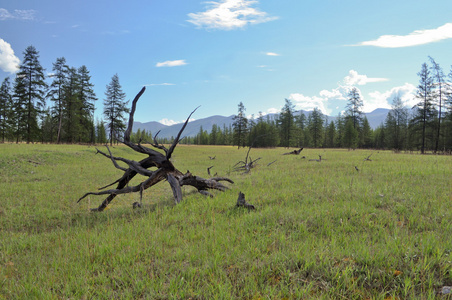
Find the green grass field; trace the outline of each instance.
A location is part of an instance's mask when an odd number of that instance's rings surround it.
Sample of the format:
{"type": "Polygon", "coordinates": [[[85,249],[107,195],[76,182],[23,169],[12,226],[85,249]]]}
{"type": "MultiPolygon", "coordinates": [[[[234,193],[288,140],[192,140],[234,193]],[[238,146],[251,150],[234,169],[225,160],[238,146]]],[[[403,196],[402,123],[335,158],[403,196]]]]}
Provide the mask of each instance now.
{"type": "MultiPolygon", "coordinates": [[[[214,192],[214,198],[203,197],[190,187],[183,187],[183,201],[177,206],[173,204],[172,193],[168,183],[162,182],[143,193],[143,209],[132,209],[132,203],[139,200],[138,193],[117,196],[107,210],[101,213],[91,213],[88,208],[97,207],[103,200],[103,196],[90,196],[76,203],[83,194],[115,181],[123,174],[105,157],[95,154],[95,148],[86,146],[50,145],[0,144],[0,299],[446,299],[449,295],[440,295],[442,287],[452,285],[452,156],[397,154],[388,151],[317,149],[306,149],[298,156],[281,154],[294,149],[251,149],[252,159],[261,158],[249,175],[232,172],[233,165],[246,157],[247,149],[213,146],[178,146],[173,155],[173,164],[183,172],[189,170],[200,177],[208,177],[207,168],[213,165],[211,172],[235,180],[227,192],[214,192]],[[244,193],[248,202],[257,207],[254,211],[235,207],[239,191],[244,193]],[[317,158],[322,155],[322,162],[308,161],[317,158]],[[371,161],[363,161],[372,152],[371,161]],[[216,155],[215,161],[208,158],[216,155]]],[[[138,160],[144,157],[123,146],[111,148],[114,155],[138,160]]]]}

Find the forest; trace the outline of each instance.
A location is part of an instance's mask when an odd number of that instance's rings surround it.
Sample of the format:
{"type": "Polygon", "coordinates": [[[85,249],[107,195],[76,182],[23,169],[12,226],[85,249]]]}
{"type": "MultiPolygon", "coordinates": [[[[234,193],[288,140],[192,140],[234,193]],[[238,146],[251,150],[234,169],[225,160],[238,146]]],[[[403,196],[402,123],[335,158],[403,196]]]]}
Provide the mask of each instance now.
{"type": "MultiPolygon", "coordinates": [[[[231,145],[241,147],[285,147],[389,149],[396,151],[411,151],[441,153],[450,153],[452,149],[452,70],[446,76],[441,66],[430,56],[428,62],[423,63],[418,74],[419,79],[416,96],[417,105],[407,108],[399,97],[387,100],[393,104],[384,123],[373,130],[363,113],[363,100],[358,88],[352,88],[349,93],[345,112],[337,116],[335,121],[331,121],[317,108],[307,114],[297,112],[292,102],[287,99],[280,113],[275,117],[266,116],[261,113],[256,117],[247,118],[245,105],[240,101],[232,126],[213,126],[209,133],[201,127],[197,136],[184,138],[180,143],[187,144],[210,145],[231,145]]],[[[0,142],[53,143],[114,143],[116,137],[122,135],[126,127],[127,102],[117,74],[113,76],[105,91],[103,119],[94,120],[95,103],[98,99],[94,92],[88,68],[83,66],[77,68],[68,66],[64,57],[57,58],[52,67],[52,72],[46,76],[39,60],[39,53],[34,46],[28,46],[24,52],[24,58],[14,79],[5,78],[0,87],[0,142]]],[[[155,133],[138,130],[131,135],[132,142],[148,142],[153,141],[155,133]]],[[[159,143],[171,143],[170,139],[160,139],[156,136],[159,143]]]]}

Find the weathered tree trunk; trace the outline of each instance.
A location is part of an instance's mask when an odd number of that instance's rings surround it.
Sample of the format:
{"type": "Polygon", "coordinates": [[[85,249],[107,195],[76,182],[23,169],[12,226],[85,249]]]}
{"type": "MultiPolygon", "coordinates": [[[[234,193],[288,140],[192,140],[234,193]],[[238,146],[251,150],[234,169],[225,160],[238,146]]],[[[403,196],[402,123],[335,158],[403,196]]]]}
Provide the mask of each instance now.
{"type": "Polygon", "coordinates": [[[300,148],[299,150],[295,150],[291,152],[285,153],[282,155],[299,155],[300,153],[304,148],[300,148]]]}
{"type": "Polygon", "coordinates": [[[115,167],[124,171],[123,176],[111,184],[101,188],[101,190],[113,185],[117,184],[115,189],[106,190],[98,192],[89,192],[82,196],[78,201],[79,202],[89,195],[108,195],[106,199],[96,208],[91,211],[103,211],[117,195],[127,193],[136,192],[140,192],[140,200],[143,191],[164,180],[167,180],[171,187],[176,205],[182,200],[181,186],[188,185],[195,187],[201,194],[213,196],[207,191],[213,189],[221,191],[229,189],[219,181],[226,181],[232,183],[234,182],[228,178],[218,177],[207,179],[192,175],[189,171],[185,174],[176,169],[170,160],[172,154],[176,146],[180,141],[180,137],[188,122],[191,116],[196,110],[191,113],[182,127],[169,149],[157,143],[155,135],[153,147],[162,150],[165,154],[144,146],[139,143],[135,144],[130,141],[130,137],[132,130],[135,110],[137,102],[145,90],[144,86],[133,101],[127,128],[124,134],[124,140],[120,142],[138,152],[149,156],[139,161],[135,161],[113,156],[107,145],[108,154],[97,149],[97,152],[110,159],[115,167]],[[135,186],[128,186],[128,183],[138,174],[146,176],[146,180],[135,186]],[[128,168],[120,167],[116,161],[121,161],[127,164],[128,168]],[[157,168],[153,171],[149,170],[151,168],[157,168]]]}

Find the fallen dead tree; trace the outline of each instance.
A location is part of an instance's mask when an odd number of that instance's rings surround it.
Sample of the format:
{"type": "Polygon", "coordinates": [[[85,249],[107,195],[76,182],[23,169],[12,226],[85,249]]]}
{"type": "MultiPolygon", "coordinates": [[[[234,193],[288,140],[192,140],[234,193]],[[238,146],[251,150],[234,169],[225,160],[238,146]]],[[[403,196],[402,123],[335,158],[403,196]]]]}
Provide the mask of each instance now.
{"type": "Polygon", "coordinates": [[[295,150],[291,152],[285,153],[282,155],[299,155],[300,153],[304,148],[300,148],[299,150],[295,150]]]}
{"type": "Polygon", "coordinates": [[[168,150],[164,145],[158,144],[155,137],[153,147],[157,149],[162,150],[164,154],[153,149],[146,147],[139,143],[135,144],[130,141],[137,101],[145,91],[145,87],[143,87],[133,100],[128,122],[128,126],[124,134],[124,140],[118,140],[132,149],[137,152],[147,155],[147,157],[139,161],[135,161],[119,157],[113,156],[107,145],[108,154],[97,149],[97,152],[111,160],[114,166],[124,172],[123,176],[107,186],[102,187],[100,192],[89,192],[82,196],[77,202],[90,195],[108,195],[106,199],[96,208],[90,209],[93,211],[103,211],[116,196],[122,194],[136,192],[140,192],[140,204],[143,191],[162,181],[166,180],[170,184],[176,205],[182,200],[182,194],[181,187],[185,185],[192,186],[204,195],[213,196],[208,190],[215,190],[224,191],[229,188],[220,182],[225,181],[233,184],[233,181],[228,178],[222,177],[215,177],[206,179],[193,175],[188,170],[185,174],[176,169],[170,160],[175,148],[181,139],[181,136],[191,116],[196,110],[192,111],[168,150]],[[128,186],[128,183],[138,174],[148,178],[136,186],[128,186]],[[118,160],[128,165],[128,169],[118,165],[118,160]],[[116,184],[116,188],[107,190],[102,190],[116,184]]]}
{"type": "Polygon", "coordinates": [[[256,166],[256,162],[262,158],[260,157],[254,160],[253,161],[249,155],[249,153],[252,147],[250,146],[247,153],[245,160],[246,161],[240,161],[236,163],[233,167],[234,169],[232,170],[237,171],[242,171],[244,175],[245,174],[250,172],[252,168],[253,168],[256,166]]]}

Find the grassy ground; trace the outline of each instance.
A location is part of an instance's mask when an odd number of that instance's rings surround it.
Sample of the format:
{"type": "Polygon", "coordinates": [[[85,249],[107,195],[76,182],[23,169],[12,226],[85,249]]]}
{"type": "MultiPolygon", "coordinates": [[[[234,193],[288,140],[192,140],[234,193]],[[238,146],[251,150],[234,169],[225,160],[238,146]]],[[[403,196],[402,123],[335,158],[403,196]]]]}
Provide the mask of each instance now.
{"type": "MultiPolygon", "coordinates": [[[[235,180],[229,191],[215,193],[215,198],[206,198],[189,187],[183,187],[184,201],[175,207],[168,183],[162,182],[143,193],[143,209],[132,210],[132,203],[139,200],[139,194],[118,196],[104,213],[90,213],[88,209],[99,205],[103,198],[91,195],[77,205],[76,200],[84,194],[114,181],[122,175],[106,158],[95,154],[95,149],[89,146],[0,144],[0,299],[279,299],[431,299],[448,297],[438,294],[442,287],[452,285],[452,209],[452,156],[396,154],[382,151],[312,150],[306,149],[298,156],[281,156],[287,149],[252,149],[250,154],[253,159],[261,157],[258,165],[249,175],[232,172],[234,163],[245,159],[247,149],[225,147],[177,146],[172,161],[181,172],[188,170],[201,177],[207,177],[207,167],[214,166],[210,171],[235,180]],[[239,191],[244,192],[247,201],[256,206],[256,211],[234,208],[239,191]],[[322,154],[322,162],[308,161],[317,157],[322,154]],[[370,162],[362,160],[373,152],[370,162]],[[216,155],[215,161],[207,158],[216,155]]],[[[120,145],[112,149],[114,155],[138,160],[143,157],[120,145]]]]}

